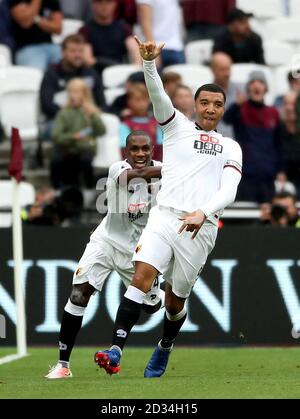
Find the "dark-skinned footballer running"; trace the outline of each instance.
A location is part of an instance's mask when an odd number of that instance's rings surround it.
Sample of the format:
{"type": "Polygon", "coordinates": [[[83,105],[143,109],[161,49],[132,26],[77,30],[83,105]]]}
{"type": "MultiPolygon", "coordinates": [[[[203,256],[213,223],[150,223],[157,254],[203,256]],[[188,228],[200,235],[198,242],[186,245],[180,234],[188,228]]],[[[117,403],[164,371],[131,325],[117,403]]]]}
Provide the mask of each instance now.
{"type": "MultiPolygon", "coordinates": [[[[59,338],[59,360],[46,376],[47,379],[58,379],[71,378],[70,357],[78,334],[82,326],[83,316],[92,294],[97,291],[101,292],[104,283],[114,270],[118,273],[126,287],[130,286],[134,273],[134,266],[132,262],[132,256],[142,232],[147,222],[150,207],[156,205],[156,196],[160,186],[161,170],[161,162],[152,161],[153,147],[149,135],[142,131],[133,131],[127,138],[126,153],[128,159],[113,164],[110,169],[107,184],[107,190],[108,214],[92,235],[83,255],[74,274],[72,293],[64,309],[59,338]]],[[[156,277],[145,295],[142,305],[145,311],[150,314],[155,312],[164,305],[164,292],[160,289],[158,277],[156,277]]]]}

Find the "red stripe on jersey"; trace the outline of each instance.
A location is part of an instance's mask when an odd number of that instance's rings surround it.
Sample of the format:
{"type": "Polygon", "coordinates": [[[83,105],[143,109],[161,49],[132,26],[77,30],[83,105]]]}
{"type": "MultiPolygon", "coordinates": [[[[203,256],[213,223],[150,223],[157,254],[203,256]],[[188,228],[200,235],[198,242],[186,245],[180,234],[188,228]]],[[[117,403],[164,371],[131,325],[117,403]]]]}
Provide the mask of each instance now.
{"type": "Polygon", "coordinates": [[[174,113],[171,118],[169,118],[166,122],[162,123],[159,123],[159,125],[164,126],[168,124],[175,118],[176,113],[174,110],[174,113]]]}
{"type": "Polygon", "coordinates": [[[236,170],[242,175],[242,171],[237,168],[236,166],[232,165],[226,165],[225,164],[224,169],[228,167],[232,168],[236,170]]]}

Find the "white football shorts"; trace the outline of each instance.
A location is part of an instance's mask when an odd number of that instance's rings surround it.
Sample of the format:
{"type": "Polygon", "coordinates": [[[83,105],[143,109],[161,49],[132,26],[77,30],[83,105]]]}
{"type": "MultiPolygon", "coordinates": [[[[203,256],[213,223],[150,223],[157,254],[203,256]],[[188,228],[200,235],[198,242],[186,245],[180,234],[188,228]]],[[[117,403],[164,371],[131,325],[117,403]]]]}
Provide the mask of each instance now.
{"type": "MultiPolygon", "coordinates": [[[[89,241],[75,271],[73,277],[73,285],[79,285],[87,282],[94,287],[100,293],[106,280],[113,271],[117,272],[120,276],[126,288],[130,285],[135,271],[132,261],[132,254],[123,253],[114,248],[109,242],[103,240],[89,241]]],[[[158,280],[156,280],[151,289],[145,298],[144,303],[151,306],[156,305],[160,300],[161,293],[160,290],[160,284],[158,280]]]]}
{"type": "Polygon", "coordinates": [[[157,269],[157,271],[163,274],[164,280],[171,284],[174,294],[181,298],[188,298],[195,283],[203,269],[208,256],[214,248],[218,232],[218,227],[210,222],[206,222],[202,227],[194,240],[191,239],[192,233],[184,231],[181,235],[177,234],[183,222],[178,219],[184,214],[166,208],[157,206],[150,211],[148,223],[141,236],[133,257],[133,262],[143,262],[149,264],[157,269]]]}

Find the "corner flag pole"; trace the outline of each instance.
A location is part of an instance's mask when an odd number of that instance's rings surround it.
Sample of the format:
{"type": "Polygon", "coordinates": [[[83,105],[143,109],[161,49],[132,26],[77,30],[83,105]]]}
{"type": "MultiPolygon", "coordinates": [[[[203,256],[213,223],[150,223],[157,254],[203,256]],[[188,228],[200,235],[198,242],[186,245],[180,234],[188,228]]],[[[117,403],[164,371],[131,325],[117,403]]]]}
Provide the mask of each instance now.
{"type": "Polygon", "coordinates": [[[27,355],[26,328],[25,298],[22,280],[23,248],[23,241],[21,215],[20,192],[20,182],[22,178],[23,160],[21,140],[18,129],[12,128],[11,147],[11,158],[9,166],[9,173],[12,179],[13,193],[13,255],[15,264],[14,271],[14,279],[15,297],[17,324],[16,331],[18,356],[22,357],[27,355]]]}

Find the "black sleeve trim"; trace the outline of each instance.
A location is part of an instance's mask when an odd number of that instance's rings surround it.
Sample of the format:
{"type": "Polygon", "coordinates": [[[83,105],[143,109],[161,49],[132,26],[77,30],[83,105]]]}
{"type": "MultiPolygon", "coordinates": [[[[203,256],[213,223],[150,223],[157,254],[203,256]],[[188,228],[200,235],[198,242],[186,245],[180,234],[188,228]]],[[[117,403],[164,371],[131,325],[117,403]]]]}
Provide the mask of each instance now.
{"type": "Polygon", "coordinates": [[[176,113],[174,110],[174,113],[167,121],[163,123],[159,123],[160,126],[164,126],[168,125],[175,117],[176,113]]]}

